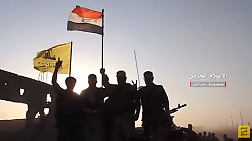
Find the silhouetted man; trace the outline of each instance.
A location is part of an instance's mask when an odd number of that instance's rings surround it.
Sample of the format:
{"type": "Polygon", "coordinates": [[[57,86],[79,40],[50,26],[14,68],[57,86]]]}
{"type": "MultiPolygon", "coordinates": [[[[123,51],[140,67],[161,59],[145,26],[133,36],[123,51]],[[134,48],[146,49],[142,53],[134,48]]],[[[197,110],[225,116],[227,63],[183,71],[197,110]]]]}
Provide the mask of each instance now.
{"type": "Polygon", "coordinates": [[[207,141],[211,141],[212,140],[212,136],[211,132],[208,132],[207,141]]]}
{"type": "Polygon", "coordinates": [[[252,141],[252,127],[250,130],[250,137],[251,141],[252,141]]]}
{"type": "Polygon", "coordinates": [[[224,141],[231,141],[231,139],[226,136],[228,135],[224,134],[223,137],[224,141]]]}
{"type": "Polygon", "coordinates": [[[250,130],[250,140],[252,141],[252,127],[250,130]]]}
{"type": "Polygon", "coordinates": [[[57,93],[55,109],[56,127],[58,130],[57,141],[73,141],[78,140],[78,134],[79,128],[78,124],[79,120],[79,109],[78,94],[76,94],[73,90],[75,86],[76,82],[76,79],[72,77],[68,77],[65,81],[67,88],[66,90],[62,89],[57,82],[57,75],[58,71],[62,64],[62,61],[58,60],[56,64],[52,79],[52,84],[55,91],[57,93]]]}
{"type": "Polygon", "coordinates": [[[192,124],[188,124],[188,128],[181,128],[179,129],[187,133],[188,137],[187,138],[188,141],[200,141],[198,137],[197,132],[196,134],[193,130],[193,128],[192,124]]]}
{"type": "Polygon", "coordinates": [[[212,140],[210,141],[219,141],[218,137],[215,136],[215,133],[212,133],[212,140]]]}
{"type": "Polygon", "coordinates": [[[104,139],[105,134],[104,133],[104,128],[103,121],[102,117],[101,117],[103,113],[101,113],[102,107],[104,104],[104,95],[102,89],[103,88],[97,88],[96,86],[97,82],[97,78],[96,75],[92,74],[90,74],[88,78],[89,87],[81,92],[80,96],[81,98],[82,109],[83,109],[85,113],[86,111],[84,123],[84,127],[85,141],[94,141],[92,140],[99,141],[103,141],[104,139]]]}
{"type": "Polygon", "coordinates": [[[150,136],[150,132],[156,133],[159,128],[170,128],[171,124],[172,124],[171,117],[169,111],[169,104],[168,97],[162,85],[157,85],[153,83],[154,77],[153,78],[153,73],[147,70],[144,74],[144,78],[146,86],[142,87],[138,92],[139,97],[141,101],[142,109],[143,107],[142,120],[142,125],[144,129],[145,136],[149,137],[150,136]]]}
{"type": "Polygon", "coordinates": [[[202,133],[200,133],[202,132],[198,133],[198,137],[200,141],[203,141],[202,137],[202,133]]]}
{"type": "Polygon", "coordinates": [[[105,87],[105,89],[109,90],[110,95],[106,103],[109,105],[110,109],[113,109],[112,112],[114,116],[113,131],[113,140],[116,141],[127,141],[131,138],[130,137],[134,135],[135,131],[135,121],[137,121],[139,115],[140,107],[140,102],[136,97],[136,84],[133,83],[134,86],[128,83],[126,83],[126,78],[127,80],[126,73],[123,71],[118,71],[117,74],[117,79],[118,85],[116,85],[110,84],[107,75],[105,75],[105,69],[100,69],[101,73],[103,77],[103,84],[105,87]]]}
{"type": "Polygon", "coordinates": [[[205,131],[204,130],[203,135],[202,137],[203,141],[206,141],[207,140],[207,136],[205,131]]]}

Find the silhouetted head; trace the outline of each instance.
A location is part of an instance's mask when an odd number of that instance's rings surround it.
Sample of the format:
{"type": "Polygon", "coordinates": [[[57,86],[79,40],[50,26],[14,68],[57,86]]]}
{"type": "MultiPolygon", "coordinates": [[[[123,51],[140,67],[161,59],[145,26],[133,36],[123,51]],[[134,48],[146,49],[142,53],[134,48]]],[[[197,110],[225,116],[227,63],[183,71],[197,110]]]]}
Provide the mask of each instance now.
{"type": "Polygon", "coordinates": [[[65,81],[65,83],[67,87],[67,89],[72,91],[74,88],[76,83],[76,79],[73,77],[67,77],[65,81]]]}
{"type": "Polygon", "coordinates": [[[206,132],[204,130],[203,135],[207,136],[206,135],[206,132]]]}
{"type": "Polygon", "coordinates": [[[126,84],[126,78],[127,80],[126,73],[126,72],[122,70],[118,71],[116,76],[117,78],[118,85],[125,84],[126,84]]]}
{"type": "Polygon", "coordinates": [[[227,135],[225,134],[224,133],[223,138],[227,138],[227,135]]]}
{"type": "Polygon", "coordinates": [[[192,124],[188,124],[188,129],[192,130],[193,127],[192,124]]]}
{"type": "Polygon", "coordinates": [[[215,133],[212,133],[212,136],[215,137],[215,133]]]}
{"type": "Polygon", "coordinates": [[[90,74],[88,77],[89,88],[90,87],[96,87],[97,81],[97,76],[94,74],[90,74]]]}
{"type": "Polygon", "coordinates": [[[144,80],[146,85],[150,85],[153,84],[154,77],[152,72],[151,71],[147,71],[145,72],[144,73],[144,80]]]}
{"type": "Polygon", "coordinates": [[[202,133],[201,132],[197,135],[202,136],[202,133]]]}

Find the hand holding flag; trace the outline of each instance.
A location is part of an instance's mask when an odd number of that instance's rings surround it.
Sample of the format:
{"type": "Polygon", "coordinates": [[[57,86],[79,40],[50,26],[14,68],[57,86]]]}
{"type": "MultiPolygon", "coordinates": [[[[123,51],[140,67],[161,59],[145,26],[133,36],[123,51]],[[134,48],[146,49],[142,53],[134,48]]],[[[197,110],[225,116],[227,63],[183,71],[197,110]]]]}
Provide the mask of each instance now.
{"type": "Polygon", "coordinates": [[[104,75],[105,75],[105,68],[101,68],[100,71],[101,74],[104,75]]]}
{"type": "Polygon", "coordinates": [[[64,62],[59,59],[61,58],[58,58],[58,62],[57,60],[55,68],[58,69],[62,66],[62,62],[64,62]]]}

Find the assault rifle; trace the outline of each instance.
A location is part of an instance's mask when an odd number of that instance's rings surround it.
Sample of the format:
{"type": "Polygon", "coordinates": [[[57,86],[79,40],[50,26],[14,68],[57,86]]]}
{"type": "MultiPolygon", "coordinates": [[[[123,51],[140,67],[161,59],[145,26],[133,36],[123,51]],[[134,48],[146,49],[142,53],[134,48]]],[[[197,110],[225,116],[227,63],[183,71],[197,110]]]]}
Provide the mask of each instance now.
{"type": "Polygon", "coordinates": [[[177,107],[170,110],[170,114],[177,112],[178,110],[182,108],[187,106],[187,104],[183,104],[183,105],[178,104],[178,106],[177,107]]]}
{"type": "MultiPolygon", "coordinates": [[[[178,106],[177,107],[170,110],[170,114],[174,113],[178,111],[180,109],[187,106],[187,104],[183,104],[183,105],[178,104],[178,106]]],[[[173,121],[174,116],[171,116],[172,120],[172,126],[170,127],[173,127],[175,129],[179,129],[178,125],[177,127],[176,125],[173,121]]]]}
{"type": "MultiPolygon", "coordinates": [[[[137,126],[136,131],[137,136],[140,136],[135,138],[139,138],[139,141],[141,140],[145,140],[143,138],[143,132],[144,132],[142,127],[138,127],[137,126]]],[[[171,109],[169,114],[171,114],[176,112],[180,109],[187,106],[187,104],[183,104],[183,105],[178,104],[178,106],[172,109],[171,109]]],[[[174,116],[171,116],[172,120],[172,124],[171,126],[172,130],[178,130],[179,128],[177,127],[173,121],[174,116]]],[[[160,117],[160,120],[164,120],[163,119],[167,118],[168,115],[167,114],[169,113],[165,114],[160,117]]],[[[165,125],[167,123],[165,119],[164,122],[165,125]]],[[[169,131],[163,130],[168,133],[169,131]]],[[[160,138],[160,137],[158,137],[160,135],[157,135],[157,137],[160,138]]],[[[162,132],[161,134],[163,134],[162,132]]],[[[162,138],[162,135],[161,137],[162,138]]]]}
{"type": "MultiPolygon", "coordinates": [[[[177,107],[170,110],[170,113],[167,113],[161,116],[160,115],[160,119],[166,119],[168,115],[166,114],[170,114],[169,115],[176,112],[180,109],[187,106],[187,104],[183,104],[183,105],[178,104],[178,106],[177,107]]],[[[171,117],[173,121],[174,116],[171,116],[171,117]]]]}

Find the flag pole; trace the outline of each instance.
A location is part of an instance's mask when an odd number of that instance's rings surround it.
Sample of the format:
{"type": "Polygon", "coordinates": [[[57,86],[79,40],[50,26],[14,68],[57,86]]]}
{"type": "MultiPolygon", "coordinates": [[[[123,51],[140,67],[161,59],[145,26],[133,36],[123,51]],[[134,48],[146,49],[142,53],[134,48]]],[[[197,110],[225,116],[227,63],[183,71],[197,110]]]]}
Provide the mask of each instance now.
{"type": "Polygon", "coordinates": [[[242,123],[242,125],[244,125],[243,122],[242,114],[241,113],[241,109],[240,111],[240,115],[242,123]]]}
{"type": "Polygon", "coordinates": [[[226,122],[226,128],[228,128],[227,118],[226,120],[225,118],[226,122]]]}
{"type": "Polygon", "coordinates": [[[42,82],[44,82],[44,71],[42,74],[42,82]]]}
{"type": "MultiPolygon", "coordinates": [[[[101,66],[102,68],[104,67],[104,64],[103,64],[103,46],[104,46],[104,9],[102,9],[102,56],[101,56],[102,60],[101,60],[101,66]]],[[[103,85],[101,81],[101,87],[103,87],[103,85]]],[[[104,81],[102,80],[102,81],[104,81]]]]}
{"type": "Polygon", "coordinates": [[[140,88],[140,81],[139,74],[137,61],[136,54],[135,50],[134,49],[134,53],[136,66],[138,78],[139,86],[140,88]]]}
{"type": "Polygon", "coordinates": [[[234,125],[232,116],[231,114],[231,118],[233,129],[234,127],[234,125]]]}
{"type": "Polygon", "coordinates": [[[71,41],[70,55],[70,60],[69,73],[69,78],[71,76],[71,72],[72,60],[72,46],[73,42],[71,41]]]}
{"type": "Polygon", "coordinates": [[[46,84],[47,82],[48,72],[46,72],[46,84]]]}
{"type": "Polygon", "coordinates": [[[39,72],[38,79],[40,82],[40,78],[41,72],[39,72]]]}

